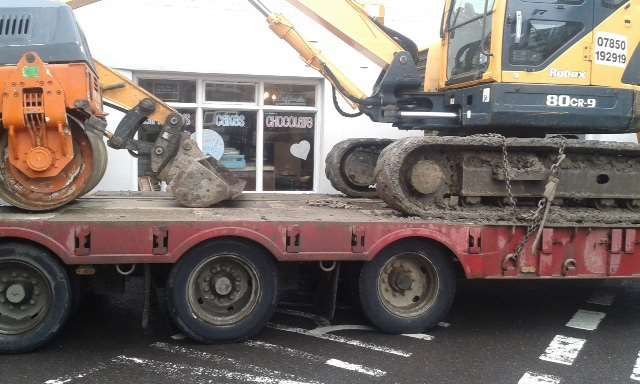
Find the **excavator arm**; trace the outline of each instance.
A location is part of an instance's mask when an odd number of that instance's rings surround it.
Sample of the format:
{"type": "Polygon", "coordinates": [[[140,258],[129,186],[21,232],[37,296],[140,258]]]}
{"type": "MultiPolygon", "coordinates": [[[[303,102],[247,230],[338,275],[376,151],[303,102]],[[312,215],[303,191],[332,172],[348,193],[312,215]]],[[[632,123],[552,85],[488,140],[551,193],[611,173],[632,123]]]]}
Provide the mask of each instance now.
{"type": "MultiPolygon", "coordinates": [[[[392,63],[396,54],[403,51],[402,47],[383,30],[382,26],[375,22],[360,5],[350,0],[330,0],[326,1],[312,0],[288,0],[289,2],[351,46],[365,55],[378,65],[385,67],[392,63]]],[[[353,103],[362,104],[368,95],[364,92],[315,47],[305,39],[285,15],[272,12],[261,0],[248,0],[252,5],[265,16],[271,30],[279,37],[284,40],[298,52],[305,63],[318,71],[334,85],[340,92],[344,96],[353,103]]]]}
{"type": "Polygon", "coordinates": [[[416,108],[415,99],[410,95],[422,92],[424,88],[424,73],[417,68],[418,52],[416,45],[409,39],[399,33],[388,28],[369,15],[361,5],[353,0],[286,0],[291,4],[317,22],[343,41],[383,68],[371,94],[364,92],[335,65],[306,39],[284,15],[273,12],[260,0],[248,0],[265,17],[271,30],[296,50],[307,64],[320,72],[334,87],[334,106],[345,116],[358,116],[342,112],[335,98],[335,89],[339,92],[357,108],[376,122],[397,123],[403,119],[427,118],[448,119],[459,119],[459,114],[445,110],[436,111],[431,109],[432,101],[428,100],[416,108]]]}

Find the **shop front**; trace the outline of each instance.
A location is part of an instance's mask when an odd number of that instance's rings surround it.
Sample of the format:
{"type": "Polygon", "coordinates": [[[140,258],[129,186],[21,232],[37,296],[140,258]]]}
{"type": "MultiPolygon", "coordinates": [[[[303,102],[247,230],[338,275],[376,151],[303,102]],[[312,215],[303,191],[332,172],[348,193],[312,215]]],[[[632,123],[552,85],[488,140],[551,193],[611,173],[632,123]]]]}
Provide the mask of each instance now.
{"type": "Polygon", "coordinates": [[[178,110],[184,117],[196,140],[205,153],[214,158],[238,177],[247,181],[246,191],[261,192],[318,192],[318,170],[321,159],[317,158],[318,145],[321,129],[319,107],[321,103],[321,82],[316,80],[270,79],[242,79],[218,81],[214,78],[158,75],[153,73],[139,73],[135,75],[140,85],[178,110]]]}

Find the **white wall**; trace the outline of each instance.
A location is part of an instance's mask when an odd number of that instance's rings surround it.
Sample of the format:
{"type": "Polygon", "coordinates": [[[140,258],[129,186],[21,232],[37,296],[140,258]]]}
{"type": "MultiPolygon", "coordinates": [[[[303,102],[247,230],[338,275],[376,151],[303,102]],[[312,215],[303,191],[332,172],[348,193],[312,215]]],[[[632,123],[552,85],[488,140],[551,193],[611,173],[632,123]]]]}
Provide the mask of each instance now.
{"type": "MultiPolygon", "coordinates": [[[[108,147],[108,158],[109,162],[105,175],[100,183],[95,190],[104,191],[116,191],[137,190],[138,186],[137,178],[138,174],[137,160],[132,158],[126,150],[115,150],[108,147]]],[[[107,107],[104,111],[108,113],[107,120],[109,124],[109,130],[113,131],[120,121],[124,114],[120,112],[107,107]]],[[[121,74],[130,79],[133,77],[130,71],[119,70],[121,74]]]]}
{"type": "MultiPolygon", "coordinates": [[[[277,38],[269,29],[263,17],[245,0],[105,0],[77,10],[78,19],[86,34],[95,58],[114,68],[127,68],[129,77],[132,71],[182,72],[187,73],[320,78],[319,74],[305,65],[288,45],[277,38]]],[[[270,8],[285,13],[309,40],[313,41],[368,93],[379,73],[380,68],[311,21],[283,0],[263,0],[270,8]]],[[[346,119],[333,109],[330,84],[323,82],[324,99],[321,108],[322,131],[319,138],[321,151],[316,160],[321,162],[319,192],[333,192],[324,175],[324,158],[336,142],[352,137],[385,137],[394,138],[422,132],[402,132],[386,124],[373,124],[368,118],[346,119]]],[[[381,0],[387,7],[387,25],[408,35],[420,46],[425,46],[438,38],[443,0],[416,1],[412,0],[381,0]]],[[[106,175],[98,189],[107,190],[136,189],[137,163],[125,151],[110,151],[110,164],[106,175]]],[[[113,112],[109,117],[110,129],[114,130],[121,115],[113,112]]]]}

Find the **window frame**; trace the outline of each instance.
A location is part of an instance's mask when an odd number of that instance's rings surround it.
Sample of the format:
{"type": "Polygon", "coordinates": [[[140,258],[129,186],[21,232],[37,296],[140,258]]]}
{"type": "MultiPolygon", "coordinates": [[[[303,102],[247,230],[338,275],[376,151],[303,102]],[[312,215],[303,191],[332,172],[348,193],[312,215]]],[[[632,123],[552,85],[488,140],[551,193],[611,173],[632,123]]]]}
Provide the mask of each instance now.
{"type": "MultiPolygon", "coordinates": [[[[254,106],[259,103],[259,96],[258,91],[260,87],[258,83],[254,81],[254,82],[228,81],[222,81],[204,80],[203,85],[202,91],[203,95],[203,102],[206,104],[217,104],[236,105],[240,105],[244,106],[247,105],[254,106]],[[206,100],[206,88],[208,84],[227,84],[248,85],[252,85],[254,88],[254,102],[242,101],[222,101],[206,100]]],[[[195,91],[199,94],[198,90],[195,91]]]]}
{"type": "Polygon", "coordinates": [[[248,193],[309,194],[319,192],[322,159],[317,157],[321,152],[321,140],[323,128],[323,118],[320,107],[325,105],[323,99],[325,83],[321,78],[283,78],[275,76],[242,76],[193,74],[147,71],[134,71],[133,80],[137,85],[141,79],[178,80],[196,80],[196,103],[186,103],[166,102],[170,106],[177,109],[195,109],[195,131],[194,137],[201,148],[203,141],[203,132],[204,112],[209,110],[248,111],[257,111],[256,139],[256,191],[246,191],[248,193]],[[264,111],[283,112],[303,112],[315,114],[315,121],[313,150],[314,154],[313,189],[306,191],[264,191],[264,111]],[[315,85],[315,106],[275,106],[265,105],[263,98],[266,83],[305,85],[315,85]],[[217,102],[206,101],[206,83],[251,83],[256,85],[256,99],[255,103],[239,102],[217,102]]]}
{"type": "MultiPolygon", "coordinates": [[[[446,32],[448,33],[473,22],[483,18],[485,15],[481,14],[477,17],[455,25],[451,26],[452,18],[454,15],[454,6],[457,1],[452,1],[449,12],[448,19],[446,25],[446,32]]],[[[488,0],[493,3],[488,6],[486,15],[487,17],[493,14],[495,10],[495,6],[496,0],[488,0]]],[[[481,10],[484,11],[484,9],[481,10]]]]}

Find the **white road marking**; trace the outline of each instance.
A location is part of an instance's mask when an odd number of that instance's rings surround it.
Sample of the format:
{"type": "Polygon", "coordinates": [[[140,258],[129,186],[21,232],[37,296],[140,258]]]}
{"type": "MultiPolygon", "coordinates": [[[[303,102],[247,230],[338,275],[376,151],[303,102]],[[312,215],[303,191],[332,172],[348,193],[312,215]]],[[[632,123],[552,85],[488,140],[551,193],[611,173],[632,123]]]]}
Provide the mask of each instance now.
{"type": "Polygon", "coordinates": [[[633,371],[630,377],[630,379],[636,381],[640,381],[640,353],[639,351],[638,355],[633,371]]]}
{"type": "Polygon", "coordinates": [[[311,381],[275,370],[269,369],[238,361],[234,359],[213,354],[206,352],[184,347],[167,344],[167,343],[158,342],[150,345],[152,347],[166,352],[180,354],[193,358],[215,363],[227,363],[236,370],[243,371],[249,370],[258,375],[277,379],[283,382],[287,381],[294,382],[307,382],[316,384],[320,383],[316,381],[311,381]]]}
{"type": "Polygon", "coordinates": [[[536,373],[534,372],[526,372],[518,382],[518,384],[557,384],[561,383],[561,379],[558,377],[550,375],[536,373]]]}
{"type": "Polygon", "coordinates": [[[287,315],[305,318],[311,320],[315,322],[317,326],[321,327],[330,325],[330,321],[324,317],[314,314],[296,310],[282,308],[278,308],[275,312],[287,315]]]}
{"type": "Polygon", "coordinates": [[[82,379],[95,374],[110,367],[114,363],[115,359],[99,364],[94,367],[68,375],[62,376],[58,378],[45,381],[44,384],[66,384],[71,383],[77,380],[82,379]]]}
{"type": "MultiPolygon", "coordinates": [[[[361,331],[368,331],[377,332],[377,329],[369,326],[363,325],[336,325],[332,326],[319,327],[308,331],[309,334],[314,335],[322,335],[330,333],[350,330],[361,331]]],[[[402,334],[402,336],[423,340],[430,341],[434,339],[434,337],[430,335],[424,334],[402,334]]]]}
{"type": "Polygon", "coordinates": [[[438,326],[445,328],[451,327],[450,326],[451,324],[447,322],[440,322],[439,321],[438,326]]]}
{"type": "Polygon", "coordinates": [[[287,347],[264,342],[258,341],[248,341],[243,344],[251,347],[260,348],[267,350],[284,354],[292,357],[305,359],[311,361],[328,365],[348,370],[375,377],[381,377],[387,374],[385,371],[356,364],[350,363],[335,359],[328,359],[324,357],[310,353],[287,347]]]}
{"type": "Polygon", "coordinates": [[[314,335],[322,335],[335,332],[351,330],[362,331],[376,331],[376,329],[372,327],[364,325],[336,325],[332,326],[325,326],[316,328],[308,331],[309,334],[314,335]]]}
{"type": "Polygon", "coordinates": [[[594,292],[592,296],[587,300],[587,303],[592,304],[604,306],[611,306],[615,299],[615,293],[610,291],[600,290],[595,292],[594,292]]]}
{"type": "Polygon", "coordinates": [[[434,339],[434,337],[430,335],[426,334],[402,334],[402,336],[408,337],[421,340],[430,341],[434,339]]]}
{"type": "Polygon", "coordinates": [[[597,329],[601,321],[605,318],[606,314],[602,312],[583,310],[581,309],[576,312],[570,320],[566,324],[567,327],[590,331],[593,331],[597,329]]]}
{"type": "Polygon", "coordinates": [[[365,367],[361,365],[349,363],[336,359],[328,359],[325,364],[343,369],[352,371],[376,377],[380,377],[384,376],[387,372],[376,370],[372,370],[365,367]]]}
{"type": "Polygon", "coordinates": [[[301,328],[291,327],[284,325],[272,323],[269,323],[269,327],[276,330],[300,334],[331,341],[337,342],[354,346],[403,357],[408,357],[412,356],[412,353],[406,352],[401,350],[360,341],[330,334],[312,334],[307,330],[301,328]]]}
{"type": "Polygon", "coordinates": [[[565,365],[572,365],[586,342],[585,339],[574,338],[560,335],[556,335],[543,354],[538,358],[542,360],[565,365]]]}
{"type": "Polygon", "coordinates": [[[160,361],[124,356],[120,356],[115,360],[119,364],[127,366],[137,367],[152,373],[170,378],[177,381],[199,384],[208,384],[216,382],[215,378],[237,382],[248,383],[273,384],[307,384],[307,382],[284,379],[232,371],[224,369],[217,369],[160,361]]]}

